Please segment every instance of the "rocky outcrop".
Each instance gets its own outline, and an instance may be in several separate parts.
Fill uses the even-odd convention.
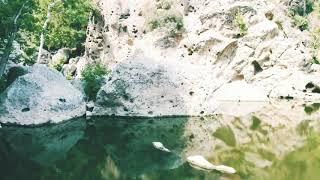
[[[56,123],[76,117],[81,116],[85,114],[85,106],[84,97],[82,93],[70,84],[59,72],[50,69],[44,65],[37,65],[27,68],[28,72],[24,75],[18,77],[0,96],[0,123],[8,123],[26,125],[33,125],[45,123]]]
[[[62,64],[60,63],[64,64],[68,62],[71,50],[67,48],[61,48],[63,49],[59,49],[56,54],[53,55],[51,60],[50,63],[51,64],[55,65],[56,64]]]
[[[180,63],[176,61],[160,62],[144,57],[138,57],[121,64],[110,74],[110,78],[98,93],[96,103],[93,112],[96,115],[106,115],[141,116],[154,116],[177,115],[189,115],[212,114],[215,108],[214,102],[210,95],[220,83],[214,76],[214,74],[210,74],[210,69],[192,64]]]
[[[97,5],[101,10],[102,20],[97,23],[91,23],[90,34],[96,34],[88,39],[86,58],[82,61],[91,62],[98,61],[109,66],[113,70],[105,86],[99,91],[93,114],[98,115],[126,115],[149,116],[172,115],[195,115],[212,114],[222,101],[266,101],[270,98],[315,100],[320,99],[319,93],[305,87],[310,81],[319,87],[319,77],[316,65],[311,65],[312,55],[308,46],[310,35],[305,31],[301,31],[292,25],[292,20],[288,15],[288,4],[284,1],[268,1],[264,0],[250,1],[232,1],[228,0],[210,1],[201,0],[179,1],[156,1],[148,0],[141,3],[132,0],[116,1],[97,1]]]

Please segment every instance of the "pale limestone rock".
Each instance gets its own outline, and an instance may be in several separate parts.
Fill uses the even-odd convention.
[[[81,78],[82,76],[81,77],[81,72],[83,71],[85,67],[88,63],[87,59],[85,57],[81,57],[77,63],[76,66],[76,76],[77,78]]]
[[[41,64],[48,64],[51,60],[52,56],[50,52],[44,49],[42,49],[42,53],[40,59],[38,63]]]
[[[278,83],[274,83],[274,87],[272,89],[270,93],[270,97],[279,98],[293,98],[297,99],[314,100],[320,100],[320,93],[316,92],[309,92],[308,87],[307,89],[306,85],[311,82],[317,85],[320,84],[320,75],[316,75],[304,74],[306,73],[299,71],[301,72],[296,72],[291,75],[285,79]]]
[[[64,64],[62,68],[62,71],[63,75],[68,77],[69,76],[73,76],[75,73],[77,69],[76,64]]]
[[[149,116],[172,115],[194,115],[211,114],[215,112],[219,106],[219,101],[214,98],[217,90],[223,95],[223,90],[240,93],[245,91],[251,92],[258,88],[260,93],[233,94],[223,98],[230,100],[245,100],[266,101],[266,98],[277,85],[271,97],[283,96],[282,90],[290,88],[291,84],[287,82],[294,73],[302,71],[302,79],[309,79],[318,78],[313,74],[308,75],[308,71],[316,72],[316,66],[310,67],[311,53],[307,45],[311,35],[292,26],[291,19],[288,15],[286,3],[274,0],[240,1],[227,0],[211,1],[204,0],[172,1],[169,7],[164,1],[157,1],[148,0],[139,3],[133,0],[123,1],[100,1],[98,4],[104,19],[104,24],[93,24],[91,28],[92,36],[90,40],[103,50],[88,54],[77,63],[77,76],[88,62],[101,62],[113,70],[106,85],[100,90],[93,113],[97,115],[126,115]],[[154,30],[150,29],[150,22],[167,16],[182,17],[184,30],[176,37],[168,36],[168,31],[172,30],[174,23],[162,24]],[[234,19],[238,13],[242,15],[249,30],[243,38],[235,36],[240,32]],[[317,99],[317,95],[298,90],[295,94],[296,99]],[[253,64],[257,62],[260,68],[258,72]],[[245,84],[243,87],[235,84],[240,83],[235,81],[240,81]],[[271,13],[275,16],[271,18],[266,13]],[[165,94],[164,98],[158,98]]]
[[[318,64],[312,64],[310,68],[311,70],[311,71],[320,73],[320,65]]]
[[[35,65],[32,67],[28,68],[28,73],[17,78],[0,96],[0,123],[9,123],[23,125],[35,125],[45,123],[56,123],[81,116],[85,114],[85,108],[84,95],[74,87],[58,72],[50,69],[44,65]]]
[[[67,48],[61,48],[63,49],[59,49],[57,53],[53,55],[51,60],[50,63],[51,64],[53,65],[58,64],[62,64],[60,63],[64,64],[68,62],[69,58],[69,57],[71,50]]]
[[[236,82],[229,83],[222,86],[218,91],[214,93],[214,99],[221,101],[237,101],[256,102],[263,102],[268,100],[267,98],[267,94],[263,88],[249,84],[244,81],[234,81]]]
[[[271,21],[267,20],[264,21],[259,23],[253,26],[248,29],[248,36],[251,38],[259,38],[263,40],[270,39],[271,39],[278,35],[278,28],[277,24]]]

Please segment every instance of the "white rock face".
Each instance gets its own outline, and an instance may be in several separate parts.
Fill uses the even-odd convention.
[[[118,69],[112,72],[109,79],[99,92],[97,98],[95,107],[93,111],[95,115],[113,114],[117,115],[132,116],[154,116],[177,115],[190,115],[212,114],[215,109],[214,102],[210,95],[215,89],[220,82],[215,82],[215,76],[210,74],[210,69],[205,67],[187,63],[179,63],[178,61],[160,62],[155,62],[154,60],[142,57],[143,58],[137,58],[119,65]]]
[[[57,53],[53,55],[51,60],[50,63],[54,65],[55,64],[59,64],[63,63],[62,64],[67,62],[69,58],[70,50],[71,49],[63,48],[61,49],[59,49]]]
[[[73,86],[58,72],[50,69],[44,65],[36,65],[28,69],[29,73],[19,77],[0,95],[0,123],[10,123],[24,125],[35,125],[45,123],[56,123],[76,117],[84,115],[86,110],[83,94]]]
[[[147,116],[176,115],[202,115],[214,113],[222,101],[266,101],[270,98],[292,97],[298,99],[319,100],[319,93],[309,92],[304,88],[309,81],[315,82],[319,77],[317,67],[310,64],[312,57],[310,51],[307,46],[310,36],[307,32],[302,32],[291,24],[292,20],[288,15],[285,1],[271,0],[241,1],[225,0],[209,1],[205,0],[175,1],[161,1],[148,0],[141,2],[132,0],[122,1],[101,0],[96,3],[100,7],[104,22],[90,24],[85,56],[79,64],[84,64],[97,61],[106,65],[113,71],[105,85],[98,94],[93,115],[124,115]],[[241,15],[248,30],[244,37],[239,36],[240,29],[236,21],[237,15]]]
[[[256,102],[261,102],[267,101],[267,94],[264,90],[263,88],[249,84],[244,81],[234,81],[236,82],[229,83],[222,86],[215,94],[215,99],[221,101],[237,101]]]

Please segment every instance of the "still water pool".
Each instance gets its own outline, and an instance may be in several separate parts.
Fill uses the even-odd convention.
[[[7,180],[19,179],[32,180],[42,179],[47,180],[53,179],[62,180],[97,180],[104,179],[108,180],[127,179],[156,180],[198,180],[202,179],[215,180],[238,179],[271,180],[320,180],[320,120],[319,103],[275,102],[261,105],[251,104],[226,104],[225,108],[221,108],[216,115],[201,117],[134,118],[116,117],[97,117],[87,120],[81,118],[54,125],[48,125],[40,127],[22,127],[4,126],[0,131],[0,179]],[[186,157],[192,155],[201,155],[214,164],[224,164],[235,168],[238,172],[232,176],[213,171],[203,171],[192,168],[186,161]],[[163,152],[156,149],[151,144],[155,141],[162,142],[171,152]]]

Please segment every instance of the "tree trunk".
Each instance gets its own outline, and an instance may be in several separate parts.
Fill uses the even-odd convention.
[[[51,12],[53,7],[60,1],[62,0],[53,0],[53,2],[48,5],[47,14],[47,16],[42,28],[42,32],[40,38],[40,43],[38,52],[37,61],[35,62],[40,63],[41,58],[44,44],[45,42],[45,32],[47,28],[49,22],[51,18]]]
[[[306,8],[307,4],[306,0],[303,0],[303,16],[306,16]]]
[[[15,17],[13,23],[13,29],[11,33],[9,35],[7,39],[6,47],[5,47],[3,56],[2,57],[0,63],[0,76],[1,78],[4,73],[5,69],[8,62],[9,58],[12,48],[13,41],[15,40],[16,34],[18,30],[18,27],[17,22],[19,18],[21,15],[22,11],[25,6],[25,4],[29,1],[26,1],[21,7]]]

